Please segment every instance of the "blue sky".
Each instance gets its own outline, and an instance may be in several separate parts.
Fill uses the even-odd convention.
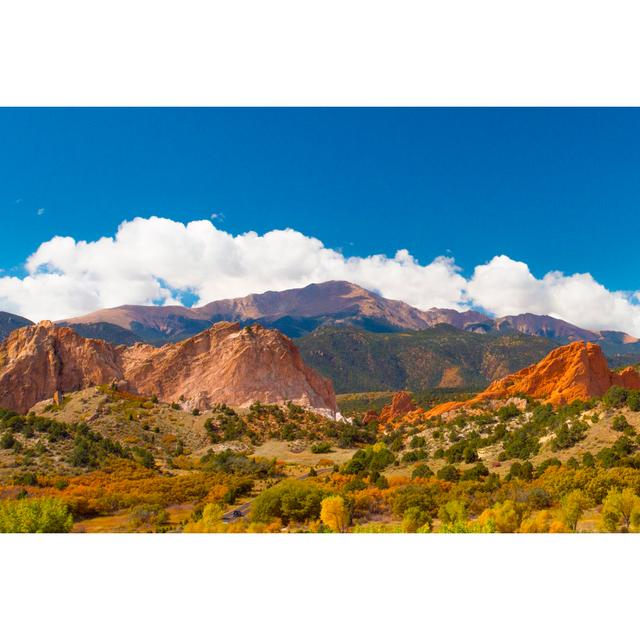
[[[452,254],[465,273],[501,252],[527,263],[536,277],[555,269],[569,273],[587,271],[610,289],[638,290],[640,209],[640,111],[628,109],[465,109],[0,109],[0,212],[9,236],[0,255],[0,269],[16,267],[44,241],[58,234],[89,240],[113,233],[121,220],[154,214],[188,222],[222,212],[215,224],[232,233],[292,227],[350,255],[391,254],[403,247],[424,264],[440,254]]]

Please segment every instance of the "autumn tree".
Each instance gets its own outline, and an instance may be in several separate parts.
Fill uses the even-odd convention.
[[[73,519],[65,503],[56,498],[46,497],[28,499],[0,501],[0,532],[5,533],[65,533],[70,531],[73,525]]]
[[[441,506],[438,512],[438,516],[441,521],[446,524],[451,524],[457,522],[464,522],[467,518],[466,508],[463,502],[459,500],[451,500]]]
[[[340,496],[329,496],[322,500],[320,516],[322,523],[329,527],[332,531],[340,533],[346,532],[349,521],[349,514],[344,499]]]
[[[584,512],[590,505],[590,501],[583,491],[577,489],[570,492],[561,499],[561,518],[563,522],[570,531],[575,532],[580,518]]]
[[[476,522],[482,527],[494,527],[497,532],[504,533],[514,533],[519,527],[521,522],[522,516],[516,504],[511,500],[506,500],[501,503],[496,503],[493,507],[482,512]]]
[[[610,490],[603,503],[602,514],[602,528],[608,531],[618,531],[622,526],[622,531],[628,531],[636,512],[640,513],[640,499],[631,488],[627,487],[621,491],[617,489]]]

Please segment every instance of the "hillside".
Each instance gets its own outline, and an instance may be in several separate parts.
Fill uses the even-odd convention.
[[[324,375],[332,379],[337,393],[347,393],[404,389],[423,391],[432,388],[482,388],[490,381],[522,368],[540,359],[557,345],[545,338],[515,334],[499,335],[471,333],[448,325],[439,325],[422,331],[395,333],[375,333],[348,326],[320,328],[296,341],[305,360]]]

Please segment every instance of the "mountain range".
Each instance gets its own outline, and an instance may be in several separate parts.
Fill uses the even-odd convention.
[[[528,313],[494,318],[475,310],[460,311],[449,309],[420,310],[403,302],[389,299],[346,281],[330,281],[301,288],[215,301],[201,307],[125,305],[59,321],[57,326],[70,328],[81,337],[132,347],[138,343],[160,347],[183,342],[208,330],[218,322],[231,322],[243,327],[255,325],[278,330],[295,341],[304,360],[333,382],[338,393],[407,389],[421,391],[432,388],[478,388],[538,361],[558,346],[577,341],[588,341],[601,347],[612,367],[640,362],[640,340],[622,332],[588,330],[553,317]],[[32,324],[28,319],[0,312],[0,339],[16,328]]]
[[[559,344],[581,340],[600,344],[608,357],[636,360],[640,355],[640,339],[618,331],[596,331],[583,328],[553,317],[528,313],[494,318],[474,310],[461,311],[436,308],[421,310],[400,301],[388,299],[347,281],[331,281],[278,292],[271,291],[239,298],[215,301],[201,307],[128,305],[94,312],[83,316],[67,319],[59,323],[73,328],[86,337],[98,337],[125,344],[141,341],[156,344],[178,341],[196,334],[217,321],[238,322],[242,324],[258,323],[266,327],[276,328],[292,338],[298,338],[315,331],[318,327],[350,325],[372,332],[383,333],[424,330],[440,324],[447,324],[470,333],[491,334],[517,333],[547,338]]]

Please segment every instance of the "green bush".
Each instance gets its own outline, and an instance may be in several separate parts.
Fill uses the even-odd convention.
[[[351,459],[342,468],[342,472],[346,474],[351,474],[370,473],[376,471],[380,472],[395,461],[395,457],[391,451],[382,443],[378,443],[375,445],[366,447],[355,452]]]
[[[452,465],[446,465],[440,469],[437,473],[437,478],[443,480],[454,482],[458,481],[460,477],[460,473],[456,467]]]
[[[331,444],[328,442],[320,442],[318,443],[314,443],[311,447],[312,452],[317,454],[330,453],[332,450]]]
[[[421,463],[416,466],[413,470],[412,475],[412,479],[419,478],[425,478],[433,476],[433,472],[430,468],[426,463]]]
[[[620,408],[627,402],[628,391],[624,388],[616,385],[612,385],[603,396],[603,401],[607,406],[615,408]]]
[[[634,411],[640,411],[640,390],[633,390],[628,392],[627,399],[627,405],[630,410]]]
[[[415,508],[432,518],[437,514],[439,490],[435,485],[429,484],[410,484],[401,486],[394,492],[392,504],[392,510],[394,514],[399,517],[404,517],[408,509]]]
[[[612,423],[612,428],[616,431],[622,432],[630,426],[627,420],[624,415],[617,415],[614,419]]]
[[[5,533],[65,533],[71,530],[73,523],[73,519],[66,505],[58,499],[47,497],[4,501],[0,502],[0,532]]]
[[[554,451],[570,448],[582,440],[586,438],[586,434],[588,430],[588,426],[584,423],[578,420],[573,422],[573,424],[563,423],[556,430],[556,437],[551,442],[551,449]]]
[[[310,519],[316,519],[320,516],[321,503],[324,496],[320,487],[314,483],[305,481],[286,480],[264,491],[256,497],[253,503],[251,517],[254,522],[268,522],[279,517],[285,525],[291,522],[304,522]]]

